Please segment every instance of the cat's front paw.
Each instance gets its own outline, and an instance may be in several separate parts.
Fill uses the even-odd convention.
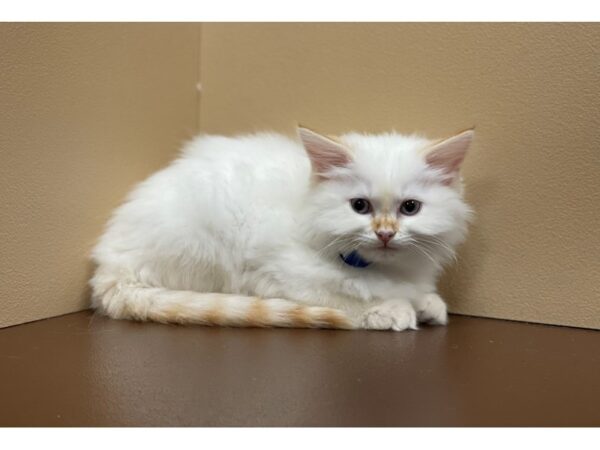
[[[417,313],[418,322],[428,323],[438,325],[445,325],[448,323],[447,308],[445,303],[437,293],[429,293],[422,297],[415,306]]]
[[[362,328],[376,330],[387,330],[402,331],[408,329],[417,329],[417,317],[416,312],[410,303],[397,301],[389,301],[376,306],[366,311],[362,319]]]

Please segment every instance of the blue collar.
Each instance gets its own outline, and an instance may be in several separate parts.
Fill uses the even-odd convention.
[[[354,250],[349,253],[345,255],[340,253],[340,257],[347,265],[358,268],[364,268],[370,265],[371,263],[362,258],[360,254],[355,250]]]

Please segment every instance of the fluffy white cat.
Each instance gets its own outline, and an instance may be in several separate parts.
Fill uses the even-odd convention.
[[[459,169],[474,135],[471,129],[444,140],[431,141],[421,137],[396,134],[369,135],[353,133],[329,138],[305,128],[298,128],[299,140],[272,133],[230,137],[203,135],[190,142],[177,160],[136,187],[122,206],[115,213],[92,255],[98,267],[92,280],[94,308],[113,318],[211,325],[388,329],[395,330],[416,329],[418,322],[447,324],[446,305],[436,292],[436,281],[444,265],[453,259],[455,246],[464,240],[471,210],[463,200]]]

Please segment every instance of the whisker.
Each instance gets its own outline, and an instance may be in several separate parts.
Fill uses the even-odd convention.
[[[341,242],[343,242],[343,240],[349,238],[346,236],[338,236],[322,248],[317,251],[317,254],[321,255],[322,254],[333,246]]]
[[[413,247],[419,251],[429,259],[436,267],[440,267],[440,264],[432,255],[416,242],[408,242],[409,245]]]
[[[432,235],[420,235],[418,239],[425,245],[428,245],[435,248],[439,248],[445,255],[441,255],[446,257],[456,262],[457,258],[456,253],[453,248],[452,248],[440,238]],[[430,250],[434,250],[431,247]]]

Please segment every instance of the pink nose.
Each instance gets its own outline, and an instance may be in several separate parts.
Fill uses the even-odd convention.
[[[392,231],[377,231],[376,234],[379,240],[380,240],[385,244],[386,244],[394,237],[396,233]]]

